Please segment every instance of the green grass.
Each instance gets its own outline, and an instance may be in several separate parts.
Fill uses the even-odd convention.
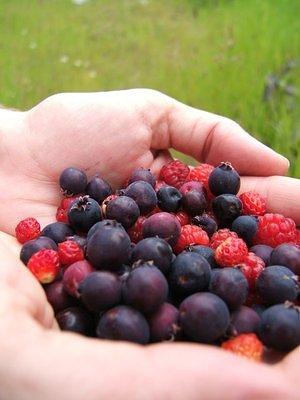
[[[300,59],[300,4],[299,0],[131,0],[91,0],[80,6],[74,5],[71,0],[0,0],[0,102],[7,106],[28,108],[52,93],[64,91],[90,91],[137,87],[149,87],[158,89],[188,104],[230,117],[236,120],[250,132],[270,146],[286,155],[292,162],[291,174],[300,177],[300,108],[299,103],[300,65],[290,70],[282,79],[268,102],[262,100],[266,79],[269,74],[278,74],[288,62]],[[285,94],[286,87],[293,89],[294,95]]]

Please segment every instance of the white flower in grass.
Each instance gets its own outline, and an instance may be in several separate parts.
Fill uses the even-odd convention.
[[[74,61],[74,66],[77,67],[81,67],[83,65],[83,61],[80,59],[78,59]]]
[[[72,3],[76,5],[82,5],[88,2],[88,0],[72,0]]]
[[[29,45],[29,47],[32,51],[33,50],[37,48],[37,43],[33,41],[31,41]]]
[[[69,60],[69,56],[65,54],[61,55],[59,62],[60,61],[62,63],[67,63]]]

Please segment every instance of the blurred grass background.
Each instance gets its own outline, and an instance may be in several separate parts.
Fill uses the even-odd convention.
[[[148,87],[158,89],[190,105],[230,117],[236,120],[246,129],[268,145],[287,156],[292,162],[291,175],[300,177],[300,6],[300,0],[86,0],[0,0],[0,102],[6,106],[26,109],[53,93],[65,91],[93,91],[137,87]]]

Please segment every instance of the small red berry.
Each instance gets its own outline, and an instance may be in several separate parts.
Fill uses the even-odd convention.
[[[248,249],[246,243],[242,239],[230,237],[218,246],[215,252],[215,258],[218,264],[222,267],[232,267],[240,263],[242,263],[248,254]]]
[[[177,219],[181,226],[188,225],[190,223],[190,219],[188,215],[189,214],[187,214],[183,211],[179,211],[173,215],[177,218]]]
[[[127,230],[127,232],[131,240],[131,242],[136,243],[143,239],[143,224],[146,220],[148,218],[144,216],[140,216],[132,227]]]
[[[211,173],[214,168],[212,165],[203,163],[198,166],[191,169],[187,180],[196,181],[201,182],[207,190],[209,193],[208,180]]]
[[[268,245],[274,247],[284,243],[294,243],[296,239],[296,226],[295,222],[291,218],[287,218],[280,214],[269,213],[258,217],[258,229],[256,234],[254,238],[254,243]]]
[[[204,230],[197,226],[193,225],[186,225],[182,226],[181,232],[178,240],[174,248],[174,253],[178,254],[184,250],[187,247],[191,245],[203,245],[208,246],[209,242],[209,238],[207,234]]]
[[[16,237],[18,241],[22,244],[23,244],[30,240],[37,238],[40,234],[40,225],[36,219],[31,217],[29,217],[19,222],[15,229]]]
[[[190,170],[188,166],[182,162],[178,160],[174,160],[165,165],[161,168],[159,179],[162,180],[169,185],[179,189],[186,180],[189,174]]]
[[[241,194],[239,197],[242,202],[243,208],[243,214],[246,215],[254,215],[258,216],[263,215],[266,213],[266,198],[262,196],[258,193],[249,191],[251,192],[246,192]]]
[[[63,198],[60,203],[59,207],[57,208],[56,217],[57,222],[61,222],[68,223],[68,212],[70,207],[73,202],[79,198],[79,196],[73,196],[71,197]]]
[[[226,228],[222,229],[220,229],[213,234],[211,238],[210,245],[211,248],[215,250],[217,247],[227,239],[231,237],[234,238],[238,238],[238,237],[237,233],[233,232]]]
[[[70,265],[78,261],[80,261],[84,259],[84,253],[82,249],[75,241],[71,240],[67,240],[58,244],[58,252],[60,263],[64,265]]]
[[[60,267],[58,252],[54,250],[48,249],[42,249],[32,255],[32,256],[29,260],[27,266],[36,278],[43,284],[49,283],[53,281],[57,277],[59,273]]]
[[[257,361],[261,361],[263,353],[263,344],[254,333],[245,333],[237,336],[222,343],[221,347],[226,350],[234,353],[241,356]]]
[[[255,288],[255,284],[258,277],[265,267],[265,264],[263,260],[255,254],[251,252],[250,251],[248,255],[247,255],[242,263],[238,263],[237,267],[239,268],[246,278],[248,282],[249,286],[249,289],[252,290]]]

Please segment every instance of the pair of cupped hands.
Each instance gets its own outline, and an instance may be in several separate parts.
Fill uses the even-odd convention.
[[[296,349],[276,365],[252,362],[215,347],[197,344],[169,343],[145,346],[86,338],[75,334],[59,331],[51,307],[47,302],[41,286],[19,260],[19,246],[13,237],[15,224],[27,216],[35,216],[43,226],[55,220],[55,212],[60,199],[58,180],[60,172],[69,165],[84,169],[89,177],[98,173],[115,187],[120,185],[134,168],[142,166],[158,172],[161,166],[172,159],[168,149],[173,148],[191,156],[197,160],[215,165],[222,161],[230,161],[242,176],[242,191],[255,190],[268,197],[268,211],[284,213],[300,224],[300,181],[285,176],[289,166],[288,161],[250,136],[236,123],[226,118],[189,107],[161,93],[146,89],[96,93],[68,93],[51,96],[30,110],[24,112],[0,110],[0,367],[0,400],[107,400],[131,400],[274,399],[299,399],[300,349]]]

